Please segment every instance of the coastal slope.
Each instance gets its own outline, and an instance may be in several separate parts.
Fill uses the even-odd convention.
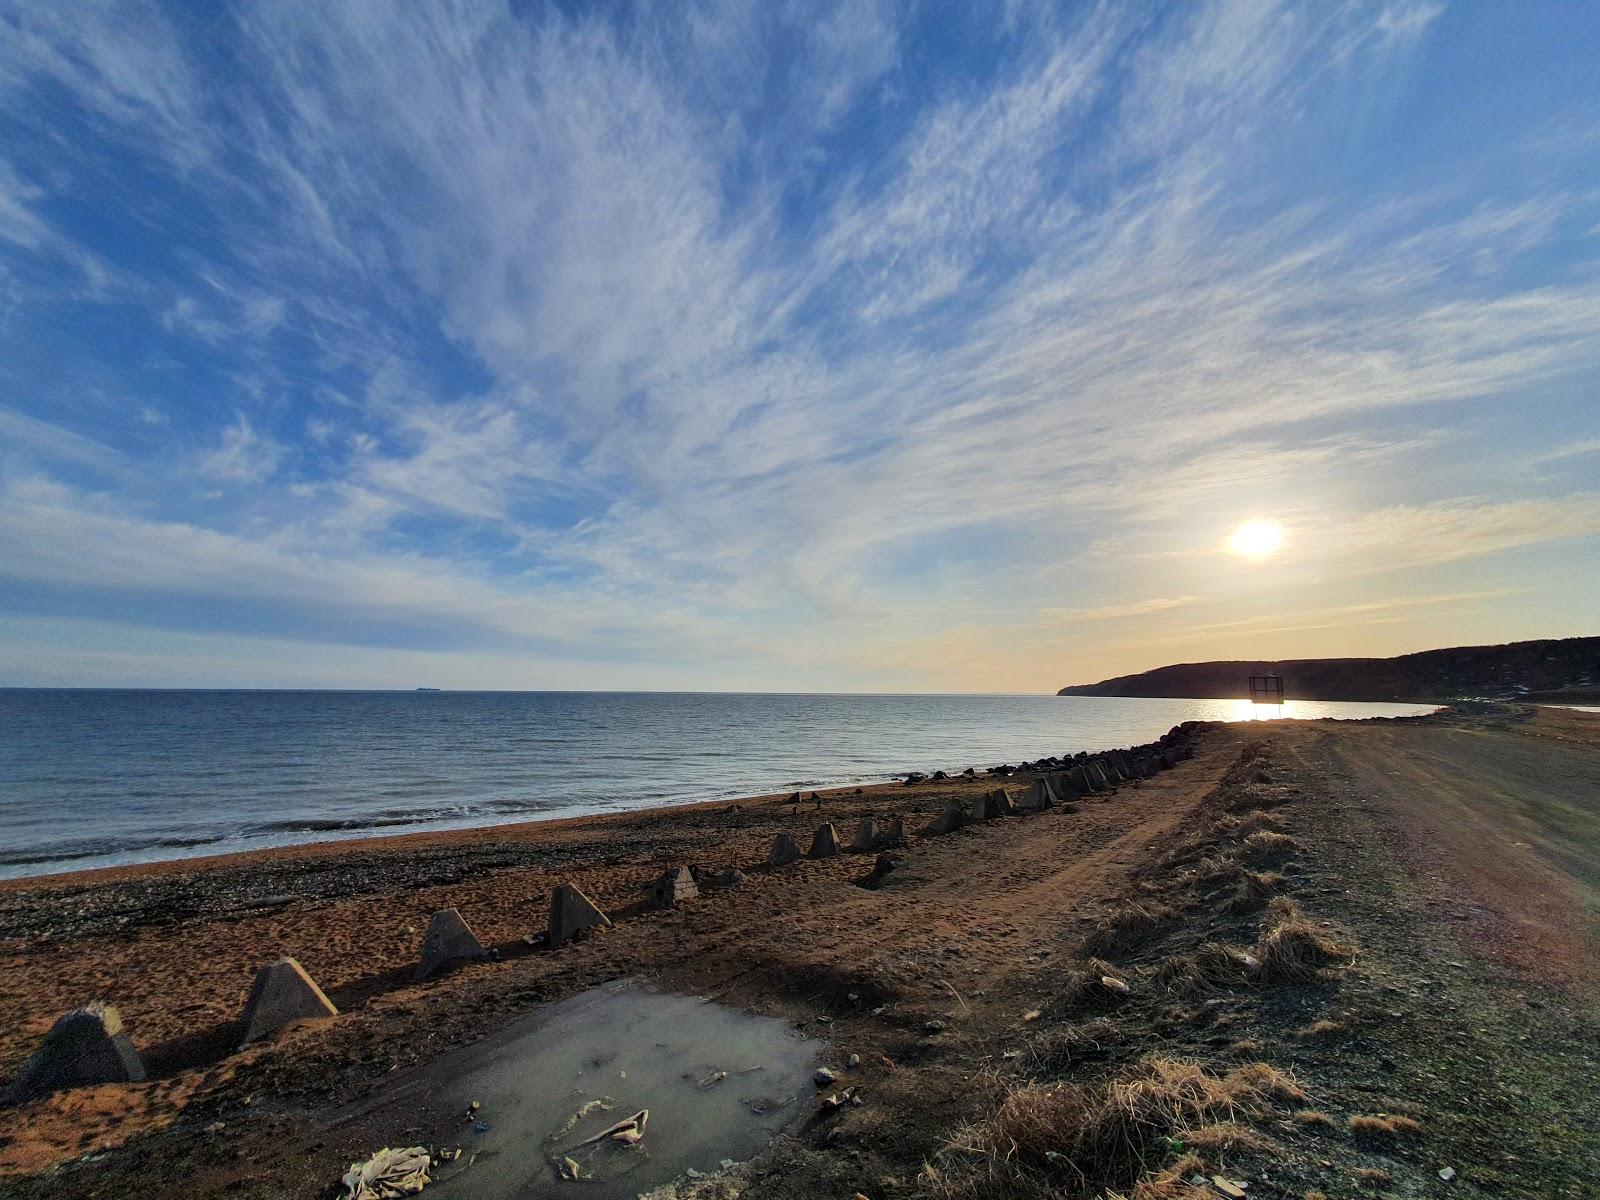
[[[938,837],[925,832],[935,815],[999,782],[982,776],[722,804],[323,846],[8,883],[1,887],[0,1079],[10,1076],[59,1012],[93,997],[117,1002],[151,1073],[147,1082],[74,1089],[0,1113],[0,1194],[26,1200],[99,1196],[313,1198],[377,1145],[473,1146],[472,1116],[428,1098],[458,1071],[463,1047],[492,1054],[519,1019],[604,981],[643,976],[663,990],[783,1018],[826,1046],[825,1061],[862,1101],[829,1114],[810,1093],[791,1098],[789,1133],[729,1177],[685,1181],[673,1196],[787,1200],[858,1193],[880,1200],[1183,1195],[1189,1177],[1216,1174],[1264,1195],[1434,1194],[1442,1171],[1472,1195],[1586,1195],[1600,1172],[1600,1130],[1573,1115],[1600,1111],[1599,1010],[1600,715],[1522,706],[1471,706],[1431,717],[1356,722],[1288,721],[1191,727],[1190,756],[1158,775],[1034,815],[982,821]],[[295,954],[340,1008],[339,1017],[238,1052],[237,1018],[256,967]],[[902,865],[868,888],[874,856],[846,854],[765,869],[774,834],[896,816],[908,822]],[[456,906],[498,958],[419,983],[412,972],[427,913]],[[574,881],[613,917],[614,926],[554,952],[525,945],[553,886]],[[641,908],[642,888],[671,861],[743,868],[746,881],[663,912]],[[1145,1119],[1120,1121],[1119,1096],[1149,1102]],[[568,1192],[541,1159],[542,1195]],[[648,1137],[672,1138],[671,1112],[660,1112]],[[1003,780],[1020,794],[1039,777],[1022,770]]]
[[[1265,661],[1235,660],[1171,665],[1095,683],[1062,687],[1059,696],[1167,697],[1237,699],[1247,697],[1248,676],[1272,673],[1284,677],[1286,698],[1317,701],[1427,702],[1469,697],[1516,698],[1550,702],[1585,703],[1600,700],[1600,637],[1524,641],[1499,645],[1437,649],[1388,658],[1338,658]]]

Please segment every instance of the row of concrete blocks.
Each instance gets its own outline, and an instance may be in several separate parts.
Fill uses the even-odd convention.
[[[145,1080],[146,1069],[114,1006],[95,1003],[71,1011],[56,1022],[16,1079],[0,1093],[0,1107],[13,1105],[69,1087]],[[241,1048],[293,1023],[338,1015],[336,1006],[295,959],[285,958],[261,967],[254,980],[240,1021],[244,1031]],[[423,980],[449,965],[492,957],[455,907],[433,912],[423,942],[415,979]],[[546,944],[555,948],[587,929],[611,924],[608,917],[576,886],[563,883],[552,894]]]
[[[145,1068],[114,1006],[91,1004],[66,1014],[54,1025],[15,1081],[0,1096],[0,1106],[14,1104],[67,1087],[144,1080]],[[1176,764],[1182,752],[1169,748],[1135,758],[1117,750],[1099,758],[1075,762],[1067,770],[1039,776],[1020,798],[1002,787],[977,798],[969,808],[954,800],[922,832],[925,837],[946,834],[972,821],[1042,811],[1080,796],[1107,791],[1123,780],[1146,777]],[[263,966],[255,977],[242,1019],[245,1046],[295,1022],[338,1015],[336,1007],[294,958],[286,958]],[[432,913],[415,976],[419,981],[452,964],[491,957],[455,907]],[[562,883],[551,895],[546,944],[553,949],[588,929],[610,925],[610,919],[576,886]],[[681,866],[670,869],[646,888],[646,902],[657,907],[669,907],[700,894],[692,871]],[[903,820],[895,816],[880,826],[874,818],[865,818],[848,849],[858,852],[880,851],[904,844]],[[816,830],[806,857],[818,860],[844,852],[835,827],[827,822]],[[774,869],[796,862],[802,855],[792,834],[778,834],[768,860]],[[738,882],[741,877],[735,869],[716,880],[727,887]]]

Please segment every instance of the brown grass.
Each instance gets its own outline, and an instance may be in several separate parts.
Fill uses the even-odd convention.
[[[1345,1036],[1348,1032],[1348,1026],[1338,1021],[1324,1018],[1316,1021],[1296,1031],[1294,1035],[1299,1040],[1331,1040]]]
[[[1305,1097],[1295,1080],[1263,1063],[1240,1068],[1223,1076],[1210,1075],[1194,1061],[1146,1057],[1114,1080],[1057,1086],[1027,1085],[1013,1090],[990,1118],[965,1130],[951,1146],[982,1167],[969,1174],[965,1195],[991,1195],[997,1185],[1039,1196],[1133,1187],[1149,1174],[1165,1155],[1169,1137],[1179,1136],[1188,1144],[1245,1146],[1245,1137],[1257,1138],[1240,1124],[1286,1097]],[[1241,1127],[1213,1135],[1206,1131],[1218,1126]]]
[[[1186,1148],[1194,1151],[1201,1155],[1222,1155],[1232,1152],[1243,1151],[1261,1153],[1275,1153],[1280,1148],[1271,1140],[1250,1127],[1234,1122],[1227,1122],[1207,1126],[1191,1131],[1182,1131],[1177,1135]]]
[[[1083,967],[1069,974],[1060,994],[1060,1006],[1069,1011],[1081,1010],[1108,1011],[1127,1001],[1130,997],[1103,986],[1102,977],[1110,977],[1132,982],[1125,970],[1098,958],[1090,958]]]
[[[1319,1110],[1307,1109],[1301,1109],[1293,1115],[1296,1122],[1308,1128],[1336,1128],[1337,1124],[1333,1118],[1326,1113]]]
[[[1214,1192],[1209,1188],[1197,1188],[1187,1182],[1191,1176],[1205,1173],[1207,1165],[1204,1159],[1195,1154],[1184,1154],[1162,1170],[1139,1181],[1130,1193],[1111,1191],[1105,1192],[1105,1200],[1216,1200]]]
[[[1247,837],[1255,833],[1264,831],[1282,833],[1283,827],[1282,821],[1271,813],[1258,809],[1250,812],[1239,818],[1233,818],[1235,825],[1235,835],[1239,837]]]
[[[1284,890],[1289,885],[1286,876],[1277,872],[1263,872],[1243,870],[1233,891],[1222,904],[1225,910],[1234,913],[1254,912]]]
[[[1245,959],[1243,951],[1217,943],[1208,943],[1194,953],[1169,957],[1157,965],[1151,981],[1174,995],[1189,996],[1222,990],[1249,981],[1256,972]]]
[[[1330,939],[1315,925],[1308,920],[1293,901],[1281,896],[1269,903],[1269,922],[1254,952],[1261,963],[1260,976],[1266,980],[1282,982],[1305,982],[1318,979],[1325,968],[1349,966],[1355,953],[1353,948]]]
[[[1250,834],[1241,842],[1241,855],[1246,861],[1254,863],[1267,863],[1280,861],[1300,850],[1299,843],[1291,836],[1264,829]]]
[[[1083,1058],[1093,1056],[1105,1047],[1118,1041],[1121,1036],[1115,1022],[1103,1019],[1096,1019],[1085,1022],[1065,1024],[1053,1027],[1036,1038],[1028,1048],[1028,1058],[1036,1070],[1049,1074],[1063,1073]]]
[[[1165,929],[1179,915],[1173,908],[1155,901],[1145,902],[1132,901],[1125,904],[1106,917],[1085,937],[1082,947],[1084,953],[1097,956],[1120,956],[1145,945]]]
[[[1420,1137],[1423,1131],[1421,1123],[1409,1116],[1383,1115],[1357,1115],[1350,1117],[1347,1124],[1351,1136],[1358,1141],[1379,1144],[1391,1144],[1402,1137]]]
[[[1358,1168],[1351,1172],[1353,1178],[1360,1184],[1370,1184],[1375,1187],[1391,1182],[1391,1178],[1388,1172],[1380,1168]]]

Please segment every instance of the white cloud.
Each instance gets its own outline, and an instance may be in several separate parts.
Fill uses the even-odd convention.
[[[1191,604],[1198,598],[1193,596],[1180,596],[1164,598],[1153,598],[1092,608],[1045,608],[1038,611],[1042,620],[1065,624],[1123,619],[1160,613]]]
[[[258,433],[243,413],[237,415],[234,422],[223,431],[217,446],[202,456],[197,465],[201,474],[214,479],[243,484],[256,484],[264,482],[274,474],[285,453],[284,447],[275,441]]]
[[[1189,582],[1144,587],[1091,608],[1048,608],[1050,572],[1067,559],[1112,575],[1151,537],[1268,489],[1320,491],[1338,507],[1306,534],[1340,570],[1459,559],[1594,531],[1585,496],[1396,505],[1363,515],[1361,493],[1447,446],[1438,407],[1519,393],[1600,359],[1600,281],[1581,270],[1551,276],[1525,267],[1590,202],[1578,189],[1532,186],[1513,200],[1444,193],[1356,211],[1296,193],[1260,160],[1340,70],[1396,71],[1439,14],[1433,4],[1309,7],[1238,1],[1177,9],[1158,22],[1116,5],[1013,30],[1021,50],[991,80],[923,80],[916,107],[874,100],[909,86],[898,10],[850,2],[817,16],[710,4],[617,31],[596,20],[489,8],[254,7],[224,28],[245,68],[222,89],[171,24],[129,8],[106,20],[29,16],[0,60],[0,87],[17,96],[41,77],[69,90],[104,128],[166,160],[182,187],[211,201],[234,261],[199,264],[159,307],[168,330],[250,358],[240,413],[196,469],[279,500],[183,523],[185,553],[230,561],[255,546],[285,575],[325,554],[398,569],[482,580],[484,540],[507,546],[493,587],[460,587],[490,629],[549,576],[578,581],[562,602],[612,611],[629,629],[738,619],[782,635],[750,641],[760,655],[818,625],[849,629],[840,657],[897,625],[934,629],[983,614],[1088,622],[1155,613],[1191,601]],[[300,362],[276,362],[258,346],[302,333],[325,371],[312,411],[281,412]],[[870,158],[835,160],[839,130],[866,111],[884,130]],[[27,236],[34,197],[0,180],[0,219]],[[129,510],[124,535],[167,544],[172,521]],[[407,541],[418,516],[449,525],[459,545]],[[261,428],[306,431],[298,447],[263,436]],[[206,588],[199,562],[170,569]]]

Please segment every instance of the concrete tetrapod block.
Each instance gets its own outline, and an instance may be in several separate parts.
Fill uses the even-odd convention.
[[[945,807],[941,814],[922,831],[924,836],[937,836],[949,833],[961,827],[965,821],[965,815],[959,802],[951,801]]]
[[[94,1003],[67,1013],[50,1029],[37,1051],[27,1061],[16,1079],[0,1093],[0,1106],[15,1105],[66,1088],[99,1084],[142,1081],[147,1077],[141,1059],[125,1032],[118,1012],[114,1006]]]
[[[337,1009],[294,958],[286,958],[263,966],[255,976],[242,1019],[245,1032],[241,1044],[248,1044],[296,1021],[337,1016]]]
[[[1098,784],[1100,790],[1110,790],[1114,784],[1102,761],[1097,759],[1091,759],[1087,767],[1091,779]]]
[[[1076,792],[1081,795],[1088,794],[1094,790],[1082,763],[1075,763],[1067,773],[1068,780]]]
[[[1056,795],[1047,777],[1040,777],[1034,781],[1017,805],[1022,812],[1041,812],[1052,807],[1056,802]]]
[[[880,835],[875,818],[867,817],[861,824],[850,846],[851,850],[857,852],[869,852],[878,849]]]
[[[823,823],[814,833],[813,840],[807,855],[810,859],[818,859],[836,856],[843,852],[836,829],[832,823]]]
[[[415,976],[418,981],[426,978],[448,965],[464,961],[476,961],[487,957],[486,951],[456,908],[452,907],[433,912],[423,941],[419,964]]]
[[[986,793],[969,799],[964,807],[964,812],[971,821],[988,821],[1000,815],[995,809],[992,793]]]
[[[903,818],[896,816],[886,820],[879,831],[878,844],[879,848],[898,847],[904,843],[904,835]]]
[[[1060,772],[1050,777],[1051,786],[1057,800],[1063,803],[1069,802],[1080,798],[1081,794],[1071,783],[1069,772]]]
[[[669,869],[660,877],[648,884],[645,890],[646,903],[658,908],[672,908],[679,902],[699,898],[699,891],[688,867],[680,865]]]
[[[800,852],[792,834],[784,832],[776,836],[768,861],[768,866],[773,868],[785,866],[796,862],[800,857]]]
[[[547,943],[552,948],[557,948],[583,930],[611,925],[610,920],[582,891],[572,884],[561,884],[552,893],[547,932]]]

